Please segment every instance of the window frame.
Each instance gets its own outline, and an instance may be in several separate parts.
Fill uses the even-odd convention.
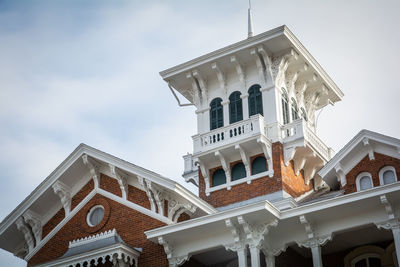
[[[394,173],[395,181],[393,183],[397,182],[398,180],[396,170],[393,166],[387,165],[388,166],[384,166],[379,172],[379,175],[380,185],[388,185],[388,184],[384,184],[384,179],[383,174],[387,171],[392,171]],[[390,184],[392,183],[388,183]]]
[[[229,96],[229,123],[232,124],[243,120],[243,105],[241,95],[243,94],[239,91],[233,91]],[[239,95],[237,99],[232,99],[237,96],[235,95]]]
[[[281,97],[282,113],[282,117],[283,121],[282,121],[284,125],[290,123],[290,112],[289,101],[289,97],[285,89],[283,87],[282,90]]]
[[[224,126],[224,115],[222,102],[222,98],[218,97],[216,98],[214,98],[210,103],[210,109],[209,113],[210,115],[209,117],[210,121],[209,125],[210,129],[210,131],[220,128]],[[217,126],[213,128],[213,113],[215,110],[215,126]],[[217,103],[215,105],[215,107],[213,107],[213,103]],[[219,122],[223,123],[222,124],[221,126]],[[218,117],[221,116],[221,118]]]
[[[356,185],[357,191],[363,191],[368,190],[374,188],[374,184],[373,182],[372,175],[368,172],[361,172],[361,173],[357,175],[356,180]],[[361,185],[360,182],[363,177],[369,177],[369,178],[371,182],[372,187],[370,188],[365,189],[361,189]]]
[[[258,84],[253,84],[248,90],[248,101],[249,117],[254,115],[259,114],[263,116],[263,102],[262,97],[261,86]],[[254,103],[254,113],[252,113],[252,100]],[[261,110],[257,110],[259,109],[256,107],[260,107]],[[259,104],[257,100],[261,101],[260,102]]]

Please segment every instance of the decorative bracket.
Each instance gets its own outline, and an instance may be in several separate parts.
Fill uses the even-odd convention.
[[[272,156],[272,147],[270,142],[265,140],[265,139],[259,137],[258,139],[257,137],[257,143],[261,145],[264,155],[267,160],[269,175],[269,176],[271,179],[274,175],[273,163]]]
[[[294,161],[294,167],[295,175],[297,176],[299,175],[301,170],[304,169],[305,165],[307,161],[307,157],[303,157],[299,159]]]
[[[43,220],[41,216],[31,210],[27,210],[22,216],[27,224],[31,227],[33,235],[37,244],[41,241],[42,237],[42,222]]]
[[[207,196],[211,195],[210,194],[208,191],[210,187],[210,182],[208,172],[206,168],[204,163],[199,159],[197,159],[198,165],[199,163],[200,170],[202,174],[205,183],[206,191],[205,189],[206,195]]]
[[[216,72],[217,78],[220,84],[220,87],[224,92],[226,96],[227,93],[226,81],[224,73],[221,71],[217,63],[218,62],[215,62],[211,64],[211,68]]]
[[[94,186],[95,188],[99,188],[100,186],[100,176],[99,167],[96,163],[95,161],[90,159],[87,154],[83,154],[82,157],[83,162],[89,169],[91,175],[94,181]]]
[[[28,247],[28,251],[31,252],[33,249],[35,244],[34,243],[34,239],[32,234],[29,228],[26,224],[23,218],[24,217],[20,217],[15,221],[18,230],[21,231],[24,236],[25,241]]]
[[[154,197],[152,192],[148,186],[149,183],[146,182],[146,179],[140,176],[137,176],[138,178],[139,183],[146,193],[147,196],[149,200],[151,209],[153,212],[157,212],[156,210],[156,206]],[[151,186],[151,181],[150,184]]]
[[[388,216],[388,219],[394,219],[395,217],[392,206],[388,200],[386,196],[387,195],[381,195],[380,198],[381,203],[385,206],[385,209]]]
[[[367,147],[368,151],[369,159],[370,161],[375,160],[375,157],[373,149],[370,143],[369,144],[369,139],[365,137],[362,141],[364,146]]]
[[[127,199],[128,192],[127,175],[126,175],[116,168],[114,165],[110,164],[109,163],[111,173],[117,180],[119,184],[121,190],[122,196],[123,199]]]
[[[253,48],[250,50],[250,54],[254,57],[258,71],[259,75],[260,82],[261,80],[264,86],[265,86],[267,81],[266,82],[266,77],[264,71],[265,67],[264,66],[263,67],[264,63],[262,60],[262,59],[255,48]]]
[[[284,153],[284,162],[285,166],[288,166],[290,162],[294,157],[296,150],[294,146],[290,146],[292,147],[285,148]]]
[[[246,81],[245,76],[244,69],[240,63],[235,55],[233,56],[231,56],[231,63],[233,63],[235,67],[239,80],[242,84],[242,87],[246,88]]]
[[[188,260],[189,260],[190,256],[189,254],[183,256],[177,257],[173,255],[174,250],[170,243],[165,240],[163,236],[159,236],[161,237],[158,237],[158,243],[164,247],[164,250],[167,256],[167,258],[169,262],[169,266],[172,267],[176,267],[181,265]]]
[[[343,170],[342,166],[339,162],[335,167],[335,169],[337,177],[338,182],[340,182],[342,187],[344,187],[347,183],[346,177]]]
[[[273,83],[273,79],[272,70],[271,68],[272,64],[270,56],[267,54],[269,54],[264,48],[261,44],[257,48],[258,53],[260,54],[264,63],[265,67],[266,82],[267,82],[269,88],[272,88]]]
[[[207,97],[207,86],[205,81],[198,70],[193,70],[192,73],[193,77],[196,79],[196,83],[197,83],[201,91],[203,101],[206,103],[208,102]]]
[[[199,108],[202,104],[201,90],[196,80],[193,76],[191,72],[189,72],[186,74],[186,78],[192,80],[192,89],[194,93],[193,92],[193,97],[195,106]]]
[[[246,176],[249,177],[251,176],[250,165],[250,160],[248,154],[240,144],[236,144],[235,147],[236,150],[239,150],[243,164],[245,165],[246,172]],[[251,181],[247,182],[250,183]]]
[[[244,216],[239,216],[237,217],[239,225],[241,225],[245,234],[246,241],[248,242],[250,247],[256,247],[260,249],[263,247],[262,242],[264,240],[265,236],[268,232],[270,227],[276,227],[278,224],[278,220],[276,219],[273,220],[268,223],[262,224],[257,226],[253,226],[248,223],[243,217]]]
[[[230,169],[227,161],[224,156],[220,151],[216,151],[215,154],[219,159],[223,168],[224,169],[228,185],[230,183],[231,179],[230,173]],[[226,189],[230,190],[231,188],[229,187]]]
[[[52,186],[55,194],[56,194],[59,196],[65,212],[65,216],[67,217],[70,212],[71,208],[71,188],[65,184],[60,181],[56,181]]]

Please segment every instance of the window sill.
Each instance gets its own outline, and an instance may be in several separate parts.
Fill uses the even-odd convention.
[[[244,183],[251,184],[252,180],[258,179],[263,177],[268,176],[271,178],[274,176],[273,170],[270,171],[268,171],[262,172],[254,175],[248,176],[250,177],[245,177],[241,179],[233,181],[228,181],[227,183],[209,188],[206,188],[206,194],[217,191],[223,189],[231,190],[231,187],[237,185]]]

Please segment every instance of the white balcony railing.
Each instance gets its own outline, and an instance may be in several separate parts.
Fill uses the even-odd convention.
[[[255,135],[261,134],[265,134],[264,120],[263,116],[257,114],[249,118],[249,119],[237,122],[224,127],[219,128],[206,133],[193,136],[194,154],[208,150],[231,143],[235,141],[242,140]]]
[[[281,137],[285,142],[289,142],[304,137],[304,140],[310,144],[316,151],[318,153],[327,161],[331,158],[331,154],[332,150],[327,146],[325,144],[312,130],[308,127],[306,122],[300,119],[288,124],[281,127]]]

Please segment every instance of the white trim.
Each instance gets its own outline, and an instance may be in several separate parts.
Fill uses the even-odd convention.
[[[227,179],[227,181],[225,184],[219,185],[214,187],[206,188],[206,193],[210,193],[216,191],[227,188],[228,190],[233,186],[247,182],[249,185],[253,180],[268,176],[272,177],[271,176],[271,170],[269,170],[253,175],[243,178],[233,181],[231,181]]]
[[[355,181],[356,183],[357,192],[358,191],[362,191],[370,189],[374,187],[372,176],[369,172],[363,172],[359,174],[358,174]],[[361,187],[360,180],[365,177],[369,177],[371,183],[371,187],[370,188],[366,188],[362,189]]]
[[[72,218],[97,194],[99,194],[126,206],[139,212],[151,217],[167,224],[172,224],[173,222],[167,218],[163,216],[145,208],[111,193],[99,188],[94,188],[69,214],[69,215],[64,218],[51,232],[47,234],[25,258],[26,261],[29,261],[48,241]]]
[[[390,170],[394,173],[395,181],[393,182],[397,182],[398,180],[396,172],[396,169],[392,166],[386,166],[382,168],[379,172],[380,185],[385,185],[384,182],[383,175],[386,171],[390,171]]]
[[[71,248],[79,246],[90,243],[96,241],[104,239],[115,236],[117,236],[117,233],[115,229],[111,230],[99,233],[95,235],[85,237],[80,239],[74,240],[69,242],[69,248]]]

